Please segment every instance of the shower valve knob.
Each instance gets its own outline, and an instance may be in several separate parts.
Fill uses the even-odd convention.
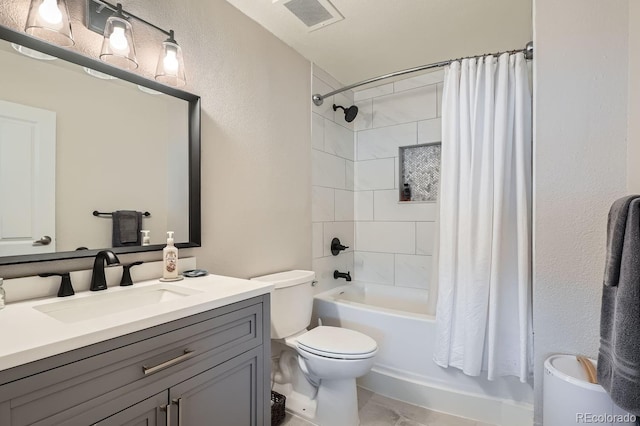
[[[334,237],[331,243],[331,251],[332,255],[337,256],[340,252],[341,251],[345,250],[350,247],[341,244],[339,239]]]

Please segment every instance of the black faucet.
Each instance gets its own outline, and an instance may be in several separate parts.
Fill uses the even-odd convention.
[[[97,253],[94,263],[92,276],[91,279],[90,290],[93,291],[106,290],[107,286],[104,269],[106,260],[107,266],[115,266],[119,264],[119,258],[110,250],[103,250]]]
[[[352,279],[349,271],[345,273],[339,272],[338,270],[334,270],[334,274],[333,275],[334,279],[344,278],[348,282],[352,281]]]

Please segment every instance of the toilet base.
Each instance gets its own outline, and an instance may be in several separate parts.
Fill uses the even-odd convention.
[[[356,382],[355,378],[339,380],[322,380],[318,389],[317,400],[318,407],[313,422],[320,426],[355,426],[359,424],[357,393]]]

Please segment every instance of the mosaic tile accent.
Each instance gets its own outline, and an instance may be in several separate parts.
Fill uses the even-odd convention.
[[[419,145],[400,147],[400,163],[401,172],[400,193],[402,201],[402,190],[406,182],[411,189],[411,197],[410,201],[428,201],[435,202],[438,198],[440,175],[441,143],[432,143]]]

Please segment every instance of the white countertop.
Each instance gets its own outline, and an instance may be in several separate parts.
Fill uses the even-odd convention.
[[[5,308],[0,310],[1,341],[0,346],[0,371],[130,333],[268,293],[274,286],[268,283],[215,275],[209,275],[204,277],[190,278],[166,284],[171,286],[197,290],[198,293],[175,299],[71,323],[58,320],[34,308],[39,306],[76,299],[89,298],[106,294],[112,294],[159,284],[158,279],[136,283],[130,287],[113,286],[104,291],[94,292],[85,291],[66,298],[50,297],[8,304]]]

